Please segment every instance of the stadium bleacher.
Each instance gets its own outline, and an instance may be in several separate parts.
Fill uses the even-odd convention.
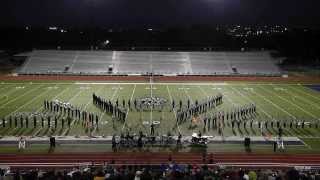
[[[113,74],[144,74],[151,73],[155,74],[208,75],[228,75],[232,74],[257,75],[280,75],[281,71],[276,64],[277,59],[271,57],[270,52],[266,51],[240,52],[179,52],[135,51],[68,51],[46,50],[35,50],[28,54],[28,58],[22,67],[17,72],[21,74],[38,74],[64,73],[77,74],[107,74],[109,65],[113,65]]]

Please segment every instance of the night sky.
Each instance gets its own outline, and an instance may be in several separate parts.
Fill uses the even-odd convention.
[[[33,26],[63,26],[82,27],[86,26],[113,27],[117,26],[124,27],[154,27],[183,25],[204,24],[216,25],[217,24],[278,24],[301,25],[320,25],[320,0],[0,0],[0,26],[24,26],[28,25]]]

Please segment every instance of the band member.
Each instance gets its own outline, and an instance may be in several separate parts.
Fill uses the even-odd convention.
[[[154,124],[152,123],[150,127],[151,127],[151,135],[154,135]]]

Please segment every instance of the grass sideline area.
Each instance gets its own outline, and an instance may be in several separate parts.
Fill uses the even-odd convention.
[[[186,146],[178,148],[174,146],[168,147],[145,147],[141,149],[136,148],[126,149],[118,149],[117,152],[166,152],[171,153],[179,152],[202,153],[248,153],[252,152],[258,154],[309,154],[320,153],[319,142],[313,141],[309,139],[303,139],[304,142],[308,144],[308,146],[298,145],[291,145],[286,147],[285,151],[281,151],[273,152],[273,145],[263,145],[255,144],[250,146],[251,151],[249,152],[247,150],[242,144],[210,144],[206,147],[208,148],[190,147]],[[93,145],[83,144],[57,145],[54,149],[50,149],[50,146],[47,144],[36,144],[34,145],[27,145],[26,149],[18,149],[16,145],[2,145],[0,148],[0,154],[44,154],[48,153],[53,154],[78,153],[102,153],[113,152],[111,144],[91,144]]]
[[[99,115],[100,119],[99,124],[99,129],[95,128],[92,133],[95,136],[119,134],[130,130],[135,132],[142,131],[149,134],[150,128],[143,122],[160,121],[160,124],[155,128],[156,134],[162,135],[170,132],[176,136],[179,132],[186,136],[190,136],[193,132],[197,132],[201,131],[203,135],[218,136],[217,128],[203,131],[203,122],[201,121],[192,129],[190,129],[190,121],[177,125],[174,111],[170,111],[171,102],[174,98],[176,105],[181,99],[185,106],[188,99],[192,102],[205,99],[209,96],[214,96],[219,93],[223,93],[223,104],[212,110],[208,114],[220,111],[227,111],[254,102],[257,106],[258,115],[253,119],[255,122],[253,128],[231,128],[231,124],[227,122],[224,128],[224,136],[257,136],[261,135],[257,122],[279,120],[282,122],[299,121],[303,121],[314,124],[318,123],[320,116],[320,93],[302,84],[286,83],[249,82],[201,83],[153,83],[151,87],[149,83],[136,83],[132,82],[122,83],[100,82],[83,82],[79,83],[67,81],[37,82],[5,81],[0,83],[0,118],[23,112],[27,114],[37,112],[46,113],[43,107],[43,100],[57,100],[70,103],[82,109]],[[135,110],[128,111],[127,117],[124,123],[117,120],[112,120],[111,116],[104,113],[92,103],[92,94],[95,93],[99,96],[114,102],[118,99],[121,105],[123,99],[137,99],[150,96],[163,98],[168,101],[162,112],[157,110],[145,111],[141,113]],[[89,135],[79,122],[74,121],[70,129],[61,126],[58,122],[58,129],[50,128],[41,128],[39,121],[37,128],[33,128],[32,119],[28,128],[3,127],[0,119],[0,136],[38,136],[61,135]],[[289,128],[288,125],[284,130],[284,136],[296,136],[302,139],[308,145],[301,148],[301,152],[316,151],[320,145],[318,141],[320,137],[320,128],[311,127],[300,128]],[[277,132],[277,128],[267,128],[264,133],[272,137],[276,136]],[[231,147],[230,151],[237,148],[240,152],[243,146],[238,145],[233,145],[240,148]],[[1,147],[0,152],[6,151],[6,147]],[[300,147],[292,150],[300,151]],[[260,149],[265,149],[261,146],[256,146]]]

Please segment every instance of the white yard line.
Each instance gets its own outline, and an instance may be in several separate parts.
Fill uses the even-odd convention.
[[[45,93],[49,90],[47,90],[43,92],[26,103],[21,106],[17,109],[6,116],[7,117],[14,114],[16,112],[21,109],[28,104],[30,104],[32,102],[44,93]],[[18,128],[16,127],[12,129],[8,132],[6,133],[9,134]]]
[[[260,111],[261,109],[261,113],[262,112],[272,120],[273,120],[273,119],[272,115],[265,111],[264,108],[263,108],[259,105],[253,101],[248,97],[242,94],[240,91],[235,88],[231,86],[231,89],[236,92],[241,96],[249,100],[249,102],[254,103],[252,104],[256,104],[256,105],[259,109]]]
[[[42,94],[47,92],[48,90],[49,92],[49,89],[45,91],[35,97],[31,100],[21,106],[17,109],[6,116],[7,117],[13,114],[19,110],[23,107],[27,105],[28,104],[29,104],[35,100],[35,99],[40,98],[38,97],[42,95]],[[15,128],[11,130],[8,134],[15,130],[17,127],[15,127]],[[40,108],[41,110],[42,105]],[[40,110],[35,111],[37,112]]]
[[[17,112],[21,109],[27,105],[31,103],[43,95],[43,94],[48,92],[50,90],[46,89],[48,90],[44,91],[33,98],[29,101],[25,103],[18,108],[14,110],[14,111],[7,115],[7,117],[15,113],[16,112]]]
[[[204,91],[204,89],[199,86],[198,87],[207,97],[208,99],[209,97],[208,93]]]
[[[89,98],[88,102],[84,107],[83,109],[86,110],[88,105],[93,101],[89,99],[91,98]],[[103,90],[104,86],[103,86],[100,88],[99,89],[97,92],[99,92],[99,93]],[[71,125],[72,127],[74,123],[74,119],[71,123]],[[96,125],[92,133],[95,131],[97,126]],[[91,96],[90,95],[90,97],[91,97]]]
[[[189,98],[192,104],[194,103],[191,97],[188,92],[189,91],[185,91],[187,90],[183,87],[183,88],[185,92]],[[201,120],[201,124],[204,124],[203,120],[202,122]],[[199,86],[198,85],[198,87],[199,87]],[[200,89],[201,89],[201,88],[200,87]],[[207,96],[207,95],[206,94],[206,96]]]
[[[66,88],[58,94],[52,98],[50,99],[53,100],[57,98],[57,97],[61,95],[67,90],[69,90],[69,86],[68,88]],[[34,136],[36,136],[42,129],[41,128],[37,130],[33,135]],[[43,106],[42,106],[35,112],[39,112],[42,108],[43,110]]]
[[[312,95],[308,93],[307,93],[304,91],[300,89],[296,88],[297,89],[290,87],[292,89],[296,91],[298,91],[308,96],[318,100],[319,101],[320,101],[320,97],[314,96],[316,95]]]
[[[153,106],[151,106],[150,117],[149,124],[151,125],[153,122]],[[152,80],[150,77],[150,96],[152,99],[153,95],[153,89],[152,91],[153,87],[152,84]]]
[[[318,117],[313,114],[305,110],[299,106],[294,103],[293,103],[285,98],[284,98],[280,96],[276,93],[273,93],[272,91],[268,91],[272,94],[273,94],[277,96],[281,99],[295,106],[301,110],[302,111],[316,119],[318,119],[316,118]],[[264,89],[260,87],[260,88],[264,90]]]
[[[193,100],[189,94],[186,90],[185,86],[183,84],[183,89],[185,93],[188,97],[191,103],[193,104],[194,103]]]
[[[174,109],[172,110],[175,117],[177,127],[180,134],[181,134],[181,132],[177,119],[176,121],[177,117],[176,112]],[[170,91],[168,85],[166,85],[166,86],[169,96],[171,104],[173,101],[173,99]]]
[[[74,99],[79,96],[79,94],[84,90],[78,90],[80,91],[76,94],[68,101],[69,103]],[[65,135],[69,128],[68,128],[61,134],[64,135]],[[70,127],[70,129],[73,124],[75,120],[73,119],[71,123]],[[71,104],[72,104],[72,103],[71,102]]]
[[[265,100],[266,101],[273,105],[274,106],[278,109],[284,112],[293,118],[296,119],[296,117],[287,111],[276,104],[274,103],[270,100],[266,98],[260,94],[254,91],[251,91],[254,93]]]
[[[122,132],[126,124],[128,117],[129,109],[128,107],[126,114],[125,120],[123,124],[121,132]],[[135,84],[130,98],[130,102],[132,102],[136,87],[136,86]]]
[[[87,103],[84,107],[83,109],[86,110],[88,105],[92,102],[91,98],[90,100],[91,96],[90,97]],[[101,86],[97,92],[101,93],[99,92],[103,90],[102,89],[105,87],[103,86],[102,87]]]
[[[13,88],[10,86],[4,86],[6,87],[2,87],[0,90],[0,91],[4,91],[2,90],[9,88]],[[0,85],[1,85],[1,84],[0,83]],[[7,92],[8,92],[8,91],[7,90]],[[9,92],[10,92],[10,91],[9,90]]]
[[[16,97],[16,98],[13,99],[4,104],[3,103],[0,107],[1,108],[7,105],[7,104],[11,104],[10,103],[15,101],[15,100],[19,99],[32,92],[40,88],[41,87],[43,86],[41,84],[40,86],[36,88],[32,88],[31,90],[27,91],[21,95]]]
[[[119,89],[120,89],[120,85],[118,85],[118,89],[117,87],[115,91],[114,89],[114,92],[110,100],[112,102]],[[102,112],[99,118],[100,121],[103,117],[104,117],[105,113],[106,112]]]
[[[54,100],[55,99],[62,94],[68,89],[70,89],[68,88],[70,87],[66,88],[59,93],[57,95],[50,99]],[[37,130],[33,135],[34,136],[36,136],[42,129],[41,128]],[[43,106],[40,106],[39,110],[38,108],[36,112],[39,112],[42,108],[43,110]]]
[[[233,106],[237,106],[238,104],[233,102],[232,99],[229,98],[228,95],[224,94],[226,93],[221,92],[221,90],[216,90],[219,92],[224,95],[222,96],[225,97]],[[200,89],[202,89],[201,87]],[[199,87],[200,87],[200,86],[199,85]]]
[[[55,99],[62,94],[68,89],[70,88],[66,88],[63,90],[62,91],[52,98],[51,97],[52,100]],[[39,112],[42,108],[43,110],[43,108],[42,104],[37,110],[36,112]]]
[[[14,88],[10,90],[0,96],[0,98],[6,97],[7,95],[7,97],[16,91],[20,90],[19,89],[12,87]]]
[[[272,117],[269,113],[264,110],[264,108],[260,108],[260,106],[258,105],[248,97],[244,95],[238,90],[235,88],[231,87],[232,90],[236,92],[243,97],[249,100],[249,102],[250,102],[257,105],[258,108],[259,106],[259,110],[260,110],[271,119],[272,119]]]
[[[310,101],[311,100],[309,100],[305,98],[300,97],[302,96],[297,96],[297,95],[289,91],[284,91],[288,94],[290,94],[290,95],[295,97],[296,98],[300,99],[305,102],[306,102],[311,105],[317,108],[318,109],[320,109],[320,105]]]

